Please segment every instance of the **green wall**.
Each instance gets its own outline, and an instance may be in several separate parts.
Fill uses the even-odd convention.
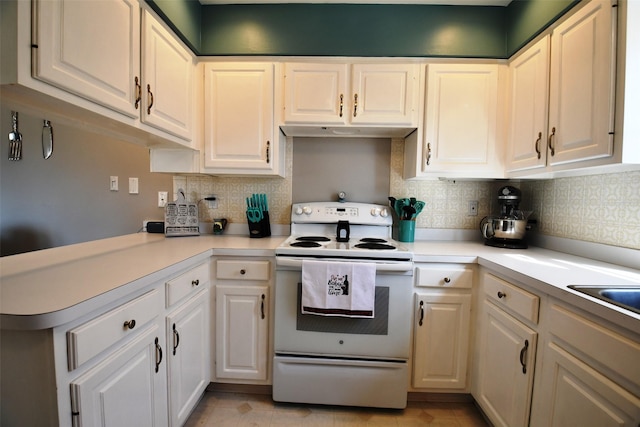
[[[284,56],[443,57],[508,58],[580,0],[514,0],[506,7],[425,5],[321,4],[273,4],[213,5],[201,6],[197,0],[146,0],[176,31],[198,55],[234,56],[251,55]]]

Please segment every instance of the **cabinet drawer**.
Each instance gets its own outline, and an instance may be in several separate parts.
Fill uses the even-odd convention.
[[[484,290],[487,297],[498,305],[509,309],[516,314],[527,320],[537,324],[539,311],[539,297],[509,283],[491,274],[486,273],[485,276],[485,285]]]
[[[166,283],[166,302],[168,307],[183,299],[186,296],[197,291],[206,285],[209,281],[209,262],[196,267],[181,275],[167,282]]]
[[[636,386],[640,387],[640,370],[637,365],[640,358],[640,343],[636,340],[623,336],[595,321],[582,316],[558,305],[553,305],[549,313],[550,333],[574,347],[587,356],[603,365],[623,378],[630,381]]]
[[[433,265],[419,265],[416,269],[416,286],[423,287],[456,288],[471,288],[473,280],[473,267],[469,266],[453,264],[435,264]]]
[[[217,260],[216,277],[217,279],[238,280],[269,280],[270,276],[270,261],[255,261],[233,260]]]
[[[158,290],[153,290],[98,317],[67,332],[69,370],[73,370],[128,335],[134,334],[158,315],[162,305],[161,294]]]

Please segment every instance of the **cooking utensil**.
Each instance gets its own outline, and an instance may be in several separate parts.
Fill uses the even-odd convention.
[[[415,216],[418,216],[422,211],[425,206],[425,202],[421,201],[416,201],[414,205],[413,206],[415,209]]]
[[[405,205],[403,208],[403,215],[402,219],[406,220],[410,220],[414,219],[416,213],[416,209],[413,206],[409,205]]]
[[[42,131],[42,145],[43,155],[44,159],[48,159],[52,155],[53,147],[53,129],[49,121],[45,119]]]
[[[11,161],[17,161],[22,159],[22,136],[18,129],[18,112],[12,111],[12,131],[8,134],[9,144],[9,154],[8,159]]]

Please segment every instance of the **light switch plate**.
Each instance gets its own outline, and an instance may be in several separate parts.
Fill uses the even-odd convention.
[[[138,182],[138,178],[134,177],[130,177],[129,180],[129,194],[138,194],[139,192]]]

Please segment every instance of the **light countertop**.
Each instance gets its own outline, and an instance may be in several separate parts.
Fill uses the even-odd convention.
[[[254,239],[237,235],[208,235],[166,238],[161,234],[140,233],[0,258],[0,314],[3,328],[46,328],[62,324],[89,310],[96,309],[107,300],[127,295],[138,289],[151,285],[174,271],[196,265],[211,256],[274,256],[274,250],[287,236]],[[523,250],[500,249],[486,246],[478,242],[454,241],[421,241],[404,245],[414,253],[414,262],[477,263],[541,292],[566,301],[640,333],[640,315],[599,301],[567,288],[571,284],[640,284],[640,270],[615,265],[544,249],[533,247]]]

